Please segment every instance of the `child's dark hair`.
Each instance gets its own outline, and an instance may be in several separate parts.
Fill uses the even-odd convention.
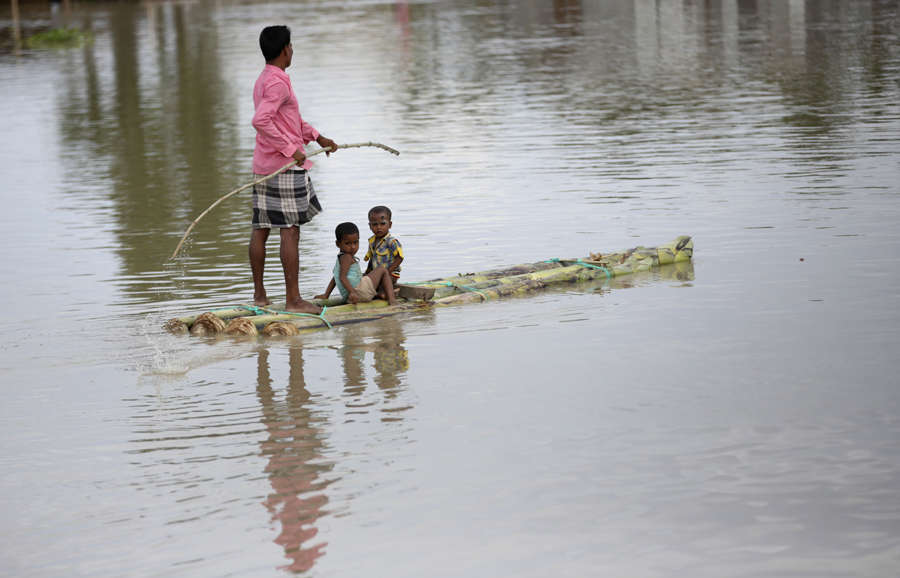
[[[290,29],[286,26],[280,25],[265,27],[260,34],[259,39],[260,47],[266,62],[270,62],[279,56],[284,48],[291,42],[291,36]]]
[[[371,208],[368,212],[368,215],[385,213],[390,221],[392,218],[392,211],[386,206],[380,205]]]
[[[348,235],[355,234],[359,234],[358,227],[354,223],[350,222],[343,222],[336,227],[335,232],[336,241],[341,241],[343,237]]]

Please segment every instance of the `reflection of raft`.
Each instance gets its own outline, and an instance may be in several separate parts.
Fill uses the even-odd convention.
[[[661,271],[672,268],[676,277],[681,277],[680,268],[691,263],[694,242],[687,236],[680,236],[669,244],[652,248],[639,247],[618,253],[593,254],[583,259],[555,259],[478,273],[462,274],[456,276],[400,286],[398,304],[392,307],[380,300],[354,305],[341,303],[337,297],[320,304],[326,306],[322,315],[297,314],[245,305],[170,320],[164,326],[169,332],[208,335],[221,333],[241,335],[251,335],[261,332],[267,335],[292,335],[296,332],[370,320],[422,307],[473,302],[524,294],[550,286],[581,281],[609,279],[666,266]]]

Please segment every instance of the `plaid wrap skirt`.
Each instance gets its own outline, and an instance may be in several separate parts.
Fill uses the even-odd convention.
[[[252,217],[252,225],[253,229],[284,228],[307,223],[322,210],[307,171],[302,169],[291,169],[261,183],[254,185],[252,197],[253,212]],[[255,180],[266,175],[254,175]]]

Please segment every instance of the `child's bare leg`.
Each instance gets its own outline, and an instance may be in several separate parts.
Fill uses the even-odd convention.
[[[383,288],[379,285],[377,288],[376,294],[375,298],[386,300],[388,300],[388,299]],[[393,292],[394,296],[398,295],[395,288]]]
[[[391,276],[385,267],[381,266],[372,271],[369,275],[375,287],[379,294],[383,294],[385,299],[392,305],[396,305],[396,299],[391,281]]]
[[[389,272],[388,273],[388,277],[389,277],[391,282],[391,286],[395,296],[399,294],[398,291],[399,291],[397,286],[399,282],[399,278],[395,276]]]

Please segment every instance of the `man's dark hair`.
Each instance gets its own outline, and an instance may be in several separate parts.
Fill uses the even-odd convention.
[[[354,223],[350,222],[343,222],[336,227],[335,232],[336,241],[340,241],[345,236],[353,234],[359,234],[359,229]]]
[[[259,39],[260,47],[266,62],[270,62],[279,56],[284,48],[291,42],[291,35],[290,30],[287,26],[281,25],[265,27],[260,34]]]
[[[392,213],[390,209],[386,206],[379,205],[371,208],[368,212],[368,215],[385,213],[390,221],[392,218]]]

